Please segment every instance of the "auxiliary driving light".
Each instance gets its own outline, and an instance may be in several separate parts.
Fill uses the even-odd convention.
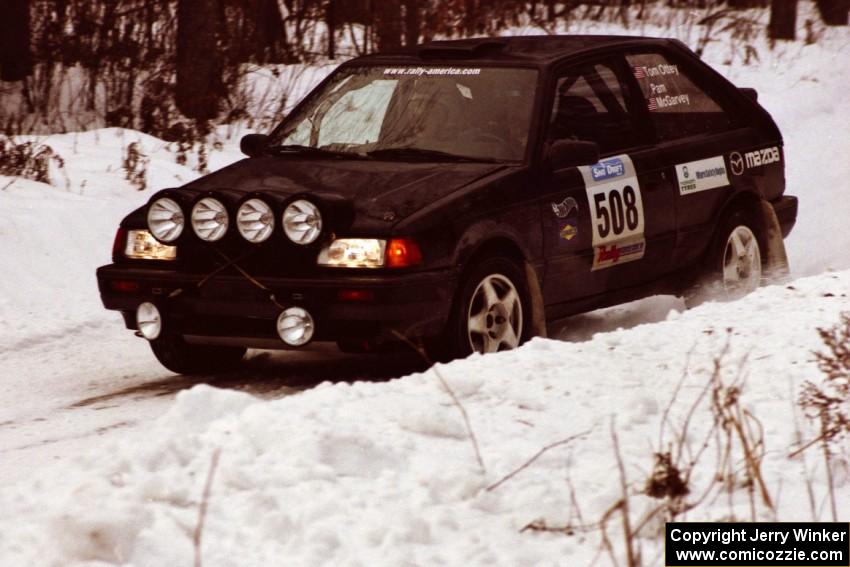
[[[263,242],[269,238],[274,230],[275,220],[275,216],[270,206],[263,200],[257,198],[253,198],[244,202],[239,208],[237,212],[237,227],[243,238],[252,243],[257,244]]]
[[[282,341],[288,345],[293,346],[302,346],[310,341],[314,333],[314,322],[312,316],[305,310],[299,307],[290,307],[283,311],[277,319],[277,331]]]
[[[222,202],[215,198],[209,197],[202,199],[195,204],[192,210],[191,217],[192,226],[195,233],[200,239],[209,242],[214,242],[219,240],[226,234],[229,224],[229,216],[226,207]]]
[[[153,303],[147,302],[143,302],[138,307],[136,311],[136,320],[139,331],[145,339],[152,341],[158,338],[162,329],[162,319],[159,310]]]
[[[300,245],[307,245],[316,241],[321,233],[322,227],[322,216],[317,206],[308,200],[300,199],[289,204],[284,211],[282,218],[284,231],[287,237],[293,242]]]
[[[177,240],[183,232],[185,221],[184,214],[179,204],[174,200],[168,197],[164,197],[156,200],[149,206],[147,216],[148,227],[152,235],[161,242],[167,243],[171,243]]]

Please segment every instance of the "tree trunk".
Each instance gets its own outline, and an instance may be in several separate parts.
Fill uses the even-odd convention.
[[[822,18],[825,24],[832,26],[844,26],[848,25],[848,12],[850,12],[850,1],[846,0],[818,0],[817,4]]]
[[[0,80],[7,81],[19,81],[30,75],[32,71],[31,40],[29,0],[3,0],[5,6],[2,17],[0,17]]]
[[[176,74],[177,78],[176,91],[176,104],[181,113],[190,118],[201,121],[212,119],[218,112],[218,103],[222,88],[222,65],[217,43],[219,12],[218,0],[178,0],[178,17]]]
[[[770,39],[794,40],[796,28],[797,0],[773,0],[771,6],[771,14],[768,29]]]
[[[327,45],[328,57],[331,59],[335,59],[335,45],[336,23],[336,19],[335,0],[328,0],[325,10],[325,16],[327,31],[327,35],[328,47]]]
[[[419,43],[420,30],[421,26],[420,4],[420,0],[404,0],[405,12],[405,46],[413,46]]]
[[[401,9],[400,0],[373,0],[375,32],[377,37],[377,47],[378,51],[394,50],[401,47]]]

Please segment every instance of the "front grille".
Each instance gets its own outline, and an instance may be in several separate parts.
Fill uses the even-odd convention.
[[[313,247],[302,247],[276,239],[260,245],[252,245],[240,239],[227,239],[222,242],[208,243],[193,239],[187,239],[179,244],[178,251],[181,271],[196,274],[207,274],[233,260],[240,258],[238,265],[254,277],[307,277],[317,275],[316,263],[317,249]],[[224,275],[238,275],[238,271],[232,266],[221,273]]]

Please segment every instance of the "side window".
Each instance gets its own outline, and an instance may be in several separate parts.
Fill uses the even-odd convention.
[[[565,139],[570,140],[592,141],[599,145],[601,153],[610,153],[635,145],[638,138],[635,126],[626,109],[623,85],[612,68],[606,64],[598,63],[581,66],[566,72],[558,79],[548,134],[548,142]]]
[[[700,134],[720,132],[732,128],[732,122],[729,116],[712,96],[696,85],[679,65],[671,63],[664,55],[657,53],[627,54],[627,60],[643,93],[652,123],[660,140],[667,141]]]

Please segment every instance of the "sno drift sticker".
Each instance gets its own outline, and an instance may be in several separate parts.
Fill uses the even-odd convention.
[[[622,160],[618,158],[612,158],[598,162],[597,164],[590,166],[592,176],[594,181],[599,181],[621,176],[625,174],[625,166]]]
[[[583,166],[579,168],[585,184],[588,199],[591,209],[592,243],[594,251],[593,270],[601,269],[642,258],[645,250],[644,225],[644,215],[640,188],[634,166],[629,156],[624,154],[603,161],[591,166]]]
[[[711,158],[675,165],[680,195],[685,195],[730,185],[724,160],[720,155]]]

